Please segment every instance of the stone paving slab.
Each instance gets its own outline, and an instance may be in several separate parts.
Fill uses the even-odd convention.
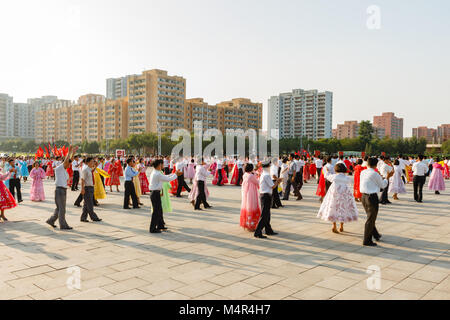
[[[272,300],[327,299],[373,300],[378,299],[450,299],[450,195],[448,191],[439,196],[425,189],[423,205],[412,201],[412,185],[407,185],[408,193],[389,206],[381,206],[377,226],[384,237],[376,249],[361,246],[365,219],[364,209],[359,203],[360,218],[358,222],[346,224],[344,234],[331,233],[331,225],[316,218],[320,203],[315,195],[316,183],[312,181],[303,186],[304,200],[284,202],[285,208],[272,211],[272,225],[279,235],[266,240],[255,239],[252,234],[239,227],[241,190],[234,186],[219,187],[208,185],[211,195],[209,202],[214,206],[213,210],[194,212],[185,195],[182,199],[172,198],[174,213],[164,214],[170,232],[154,235],[148,233],[150,218],[150,200],[148,195],[141,198],[145,205],[141,210],[122,210],[123,193],[109,193],[96,210],[103,223],[80,223],[81,209],[72,205],[79,193],[68,191],[67,221],[75,229],[69,232],[51,228],[44,223],[54,209],[52,180],[44,183],[48,199],[41,203],[32,203],[29,199],[30,182],[23,183],[24,202],[14,209],[6,212],[9,222],[0,224],[0,299],[96,299],[115,300],[120,299],[157,300],[186,299],[268,299]],[[80,272],[80,288],[76,286],[74,269]],[[380,274],[369,274],[367,269],[379,268]],[[450,190],[450,182],[446,180],[447,190]]]

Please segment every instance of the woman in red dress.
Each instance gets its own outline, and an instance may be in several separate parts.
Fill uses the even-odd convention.
[[[363,160],[362,159],[358,159],[357,162],[357,164],[354,169],[354,197],[357,202],[360,202],[362,197],[362,195],[360,191],[360,176],[361,172],[368,168],[362,166],[363,162]]]
[[[108,172],[108,173],[111,177],[110,179],[105,182],[107,182],[107,186],[110,186],[110,192],[113,192],[112,187],[114,185],[116,186],[117,192],[121,192],[119,191],[120,181],[120,176],[123,176],[123,172],[121,163],[119,159],[117,159],[114,163],[110,165]]]
[[[9,179],[11,173],[9,172],[5,174],[0,173],[0,218],[2,219],[2,223],[8,221],[4,214],[5,210],[14,208],[17,205],[15,200],[8,188],[7,188],[3,182],[4,181]]]
[[[49,177],[54,177],[53,161],[51,159],[47,164],[46,173],[46,175],[49,179]]]
[[[139,170],[139,178],[141,190],[141,193],[144,195],[150,192],[149,187],[149,183],[148,179],[146,175],[146,169],[147,169],[143,158],[141,158],[138,166]]]

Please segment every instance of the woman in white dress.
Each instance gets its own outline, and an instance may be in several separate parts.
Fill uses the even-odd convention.
[[[351,189],[349,186],[352,179],[346,175],[347,169],[343,163],[337,163],[334,169],[336,174],[327,173],[325,178],[332,183],[328,191],[323,200],[317,217],[325,221],[332,222],[333,226],[332,231],[335,233],[344,232],[344,223],[355,221],[358,219],[358,212],[355,200]],[[338,232],[336,223],[340,223],[340,229]]]
[[[402,179],[403,170],[401,169],[399,160],[397,158],[394,163],[394,175],[390,178],[390,182],[388,191],[389,193],[393,193],[393,199],[395,200],[399,200],[398,195],[399,194],[404,194],[406,193],[406,189],[404,183]]]

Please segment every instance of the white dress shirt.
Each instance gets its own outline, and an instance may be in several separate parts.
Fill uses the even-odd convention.
[[[273,164],[272,164],[270,168],[270,176],[273,180],[273,176],[278,177],[278,166],[277,166]]]
[[[196,167],[196,171],[195,175],[194,180],[199,181],[206,181],[208,175],[210,174],[203,165],[197,165]]]
[[[267,193],[272,194],[274,184],[268,170],[265,168],[264,168],[259,180],[260,188],[260,193],[263,194]]]
[[[360,177],[360,192],[366,194],[370,194],[379,193],[381,189],[385,189],[386,188],[388,184],[388,180],[382,178],[379,173],[372,169],[373,168],[369,168],[361,172]]]
[[[69,178],[69,175],[67,171],[64,167],[64,164],[60,164],[59,166],[54,169],[55,177],[55,183],[56,187],[68,188],[67,187],[67,182]]]
[[[177,179],[177,175],[175,173],[170,175],[165,175],[161,173],[161,172],[157,170],[153,170],[150,176],[150,184],[149,189],[152,191],[158,191],[162,190],[163,182],[169,182],[174,180]]]
[[[72,170],[75,171],[79,171],[78,164],[80,163],[76,160],[73,160],[72,163]]]
[[[238,169],[242,169],[243,167],[243,162],[240,158],[237,162],[237,165]]]
[[[220,170],[223,168],[223,161],[219,160],[217,160],[216,164],[217,162],[217,169]]]
[[[428,173],[429,169],[428,165],[426,164],[422,161],[417,161],[419,162],[415,162],[412,167],[414,177],[415,176],[424,176]]]
[[[387,164],[383,162],[382,163],[380,166],[379,171],[382,177],[385,178],[387,177],[389,173],[393,170],[393,168]]]
[[[315,159],[315,164],[317,169],[319,169],[323,167],[323,160],[319,159],[317,159],[316,161]]]

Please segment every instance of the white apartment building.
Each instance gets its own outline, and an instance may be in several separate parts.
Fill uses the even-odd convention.
[[[322,92],[315,90],[294,89],[291,93],[282,93],[277,96],[272,96],[268,101],[268,107],[265,115],[265,125],[269,133],[274,129],[279,129],[279,138],[289,138],[306,137],[314,140],[332,137],[333,93],[328,91]]]
[[[14,108],[13,97],[9,96],[10,95],[0,93],[0,137],[14,137]]]

